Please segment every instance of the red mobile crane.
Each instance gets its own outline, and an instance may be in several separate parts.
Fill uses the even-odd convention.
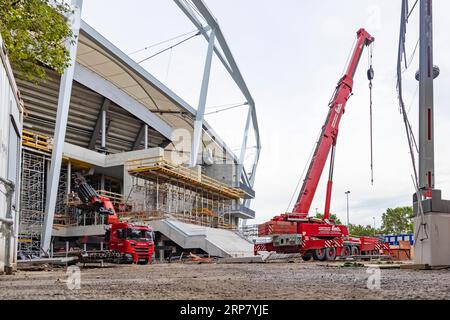
[[[375,40],[366,30],[360,29],[357,33],[356,45],[344,76],[339,81],[329,105],[329,111],[297,201],[292,212],[281,215],[264,224],[259,226],[259,236],[270,236],[270,242],[255,243],[255,254],[259,251],[274,251],[282,253],[290,253],[299,252],[308,260],[312,257],[316,260],[333,260],[338,256],[346,257],[353,254],[367,253],[376,254],[381,250],[386,249],[386,245],[377,238],[364,237],[358,238],[350,238],[347,227],[342,225],[335,225],[330,219],[330,205],[333,181],[333,174],[335,151],[340,121],[345,111],[345,106],[352,93],[354,75],[356,71],[365,46],[370,46]],[[323,219],[307,217],[322,173],[331,150],[330,168],[326,196],[324,215]],[[371,66],[368,72],[369,81],[373,79],[374,73]]]
[[[81,201],[90,206],[94,206],[99,213],[106,216],[105,222],[108,226],[105,236],[107,246],[107,250],[103,252],[96,252],[87,253],[87,258],[108,257],[119,258],[121,262],[132,263],[152,263],[152,259],[154,252],[154,235],[151,227],[142,225],[138,225],[119,221],[113,204],[108,197],[100,196],[91,185],[87,183],[84,177],[79,174],[75,174],[75,179],[76,191]]]

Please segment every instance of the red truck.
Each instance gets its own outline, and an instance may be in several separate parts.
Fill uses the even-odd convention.
[[[256,240],[254,248],[255,255],[261,251],[274,251],[280,253],[301,253],[304,260],[333,260],[337,257],[347,257],[351,255],[370,254],[379,254],[389,249],[388,244],[376,237],[350,237],[347,226],[335,224],[330,218],[330,208],[333,180],[334,159],[340,121],[345,111],[346,104],[352,94],[353,84],[353,78],[365,46],[369,46],[374,42],[374,38],[364,29],[360,29],[357,33],[357,41],[345,74],[339,81],[328,107],[328,114],[312,158],[299,196],[292,213],[282,214],[259,226],[259,234],[260,238]],[[331,152],[329,176],[326,193],[324,215],[323,219],[307,217],[327,160]],[[367,73],[370,82],[373,78],[374,74],[371,65]]]
[[[105,234],[105,241],[107,247],[105,251],[98,251],[88,252],[84,255],[84,259],[94,259],[103,257],[114,259],[119,258],[120,263],[142,263],[147,264],[152,263],[155,245],[154,242],[154,232],[150,226],[132,224],[127,222],[122,222],[118,221],[118,217],[113,204],[108,197],[101,196],[86,182],[85,178],[76,172],[74,179],[77,193],[81,201],[87,205],[92,206],[101,214],[106,216],[105,222],[107,225],[107,230]]]
[[[150,226],[137,225],[124,222],[118,222],[111,225],[105,237],[107,242],[107,248],[120,253],[122,262],[129,263],[142,263],[147,264],[152,263],[152,259],[154,252],[154,234]]]

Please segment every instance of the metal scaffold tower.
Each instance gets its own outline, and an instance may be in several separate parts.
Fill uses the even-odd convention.
[[[228,229],[232,229],[237,227],[234,223],[231,215],[233,200],[204,190],[200,188],[178,181],[168,181],[162,177],[155,176],[153,180],[143,180],[139,178],[133,177],[133,187],[128,204],[132,211],[128,212],[121,212],[120,214],[122,219],[157,220],[168,218],[174,218],[180,221],[188,223],[216,228]]]
[[[20,222],[19,232],[18,251],[26,255],[39,255],[41,243],[41,234],[43,226],[45,202],[45,189],[46,167],[48,156],[41,154],[32,152],[24,149],[22,155],[22,176],[20,206],[21,210],[19,224]]]
[[[237,228],[237,224],[232,217],[233,206],[235,207],[244,195],[241,190],[231,187],[205,175],[198,171],[168,162],[162,157],[148,158],[128,161],[126,165],[128,172],[133,178],[133,188],[130,194],[132,201],[132,215],[141,212],[144,219],[153,220],[168,218],[174,218],[184,222],[194,224],[216,228],[231,229]]]

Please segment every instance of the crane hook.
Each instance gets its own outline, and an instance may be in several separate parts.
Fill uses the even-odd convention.
[[[372,66],[373,65],[371,65],[368,70],[367,73],[368,80],[371,82],[374,78],[375,72],[374,74],[374,70]]]

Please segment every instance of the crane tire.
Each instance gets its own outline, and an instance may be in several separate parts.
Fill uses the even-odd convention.
[[[351,249],[351,255],[353,256],[357,255],[360,255],[360,252],[358,247],[354,246],[352,246]]]
[[[326,259],[326,249],[324,248],[320,248],[322,249],[317,249],[313,250],[313,253],[312,253],[314,260],[321,261],[325,261]]]
[[[336,258],[337,253],[336,248],[332,247],[328,248],[325,249],[326,256],[326,260],[330,261],[334,261]]]
[[[304,253],[302,256],[303,261],[312,261],[310,260],[314,257],[313,256],[312,252],[308,251],[309,252]]]
[[[351,256],[352,251],[350,247],[351,246],[344,246],[342,249],[341,253],[341,257],[344,258],[344,259],[349,257],[350,256]]]

